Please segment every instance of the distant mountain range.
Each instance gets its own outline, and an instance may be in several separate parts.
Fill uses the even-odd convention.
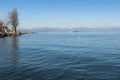
[[[120,27],[103,27],[99,28],[101,27],[97,28],[90,28],[86,27],[74,28],[55,28],[41,27],[36,27],[38,28],[28,29],[20,29],[20,31],[27,31],[40,32],[120,32]]]

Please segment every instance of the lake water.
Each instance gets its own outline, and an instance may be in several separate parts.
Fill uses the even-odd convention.
[[[60,32],[62,33],[48,32],[41,32],[37,34],[28,34],[17,37],[10,37],[0,38],[0,80],[120,80],[120,33],[68,33]]]

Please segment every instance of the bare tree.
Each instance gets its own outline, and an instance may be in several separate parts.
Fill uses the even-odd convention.
[[[19,23],[18,17],[18,13],[16,8],[14,9],[13,9],[11,13],[9,15],[10,23],[12,26],[12,32],[15,33],[16,33],[16,30]],[[8,21],[8,23],[9,23],[9,22]]]
[[[11,23],[9,17],[6,17],[3,21],[5,26],[7,26],[7,27],[11,25]]]
[[[3,26],[3,22],[4,21],[0,20],[0,27]]]

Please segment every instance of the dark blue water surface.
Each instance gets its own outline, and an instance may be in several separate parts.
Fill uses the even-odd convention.
[[[120,33],[61,33],[45,32],[41,32],[37,34],[28,34],[16,37],[10,37],[0,38],[0,80],[120,80]]]

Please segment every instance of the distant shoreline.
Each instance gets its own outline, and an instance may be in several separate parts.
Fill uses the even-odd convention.
[[[120,32],[120,27],[106,27],[108,28],[104,27],[92,28],[88,27],[84,27],[72,28],[55,28],[49,27],[51,28],[45,27],[36,27],[38,28],[28,29],[22,29],[19,31],[27,31],[40,32]]]

